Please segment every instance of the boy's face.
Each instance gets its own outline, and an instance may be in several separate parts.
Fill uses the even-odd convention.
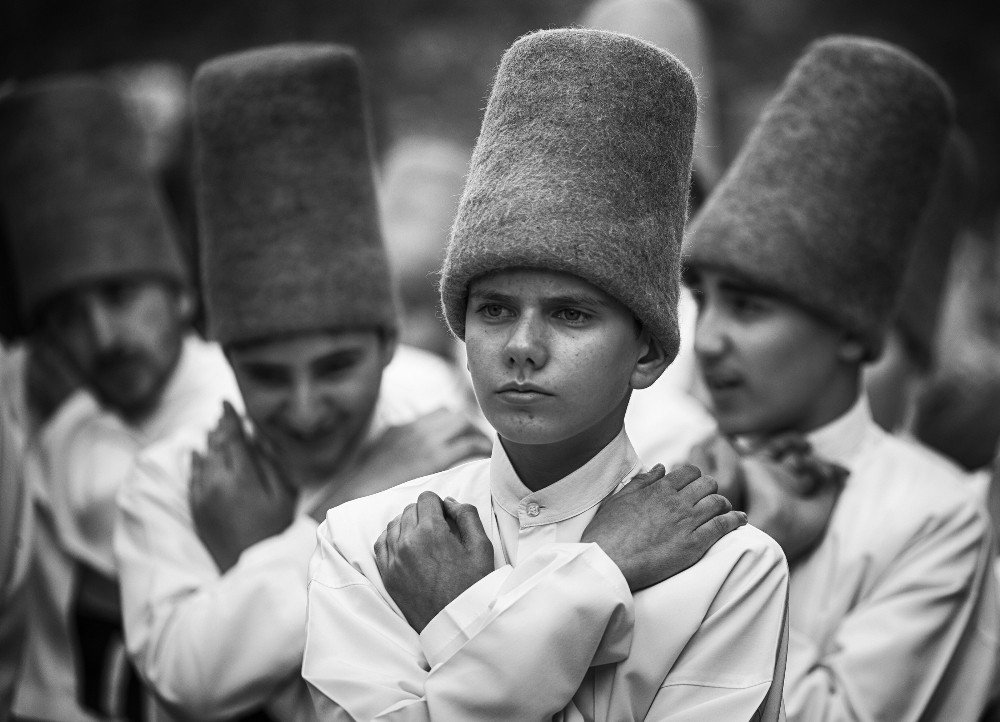
[[[138,420],[155,409],[179,359],[183,338],[189,318],[190,302],[187,296],[172,285],[164,281],[142,278],[110,280],[92,283],[58,296],[43,312],[42,322],[44,330],[56,340],[91,391],[108,407],[130,420]]]
[[[297,486],[328,480],[361,442],[378,398],[383,370],[391,358],[395,346],[375,330],[342,332],[317,332],[258,342],[229,349],[229,355],[248,413],[260,435],[275,453],[281,466]]]
[[[567,273],[513,268],[480,277],[470,284],[466,321],[467,360],[476,395],[488,421],[505,440],[522,444],[548,444],[571,440],[602,445],[620,429],[631,389],[649,386],[666,366],[665,362],[654,371],[646,369],[640,360],[649,354],[651,341],[625,306],[586,281]]]
[[[686,280],[698,303],[695,349],[698,364],[711,398],[712,410],[722,433],[729,435],[767,435],[787,431],[808,432],[836,418],[854,401],[858,374],[855,366],[844,363],[844,357],[862,353],[861,347],[838,329],[792,304],[754,288],[737,278],[711,270],[699,270],[689,274]]]

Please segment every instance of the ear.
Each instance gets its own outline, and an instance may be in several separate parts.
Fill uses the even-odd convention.
[[[837,356],[840,361],[853,365],[859,365],[871,359],[871,350],[868,345],[860,336],[853,332],[844,330],[842,333],[837,348]]]
[[[631,375],[631,387],[636,390],[648,388],[659,378],[673,359],[669,359],[661,343],[643,326],[640,332],[639,341],[640,355],[636,362]]]
[[[176,300],[176,306],[179,317],[183,320],[185,324],[190,323],[194,317],[195,309],[195,302],[193,293],[189,288],[183,287],[177,291]]]

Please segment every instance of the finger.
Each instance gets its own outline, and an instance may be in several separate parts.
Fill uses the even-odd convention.
[[[666,475],[665,480],[673,488],[678,491],[683,489],[702,476],[701,470],[690,464],[685,464]]]
[[[453,500],[444,500],[444,510],[454,521],[459,531],[463,544],[467,545],[478,537],[486,537],[486,533],[477,509],[474,505],[460,503]]]
[[[444,513],[442,507],[442,501],[438,495],[431,491],[424,491],[419,495],[415,508],[417,523],[433,526],[440,524],[444,524]]]
[[[711,519],[733,511],[733,507],[729,499],[723,495],[715,493],[704,497],[697,502],[693,508],[693,515],[692,519],[695,528],[699,527]]]
[[[714,477],[706,475],[701,475],[681,489],[682,497],[684,499],[693,506],[704,497],[718,493],[718,484]]]
[[[698,542],[709,547],[726,535],[745,525],[747,521],[747,515],[741,511],[730,511],[730,512],[712,517],[696,529],[693,535]]]
[[[800,434],[788,432],[771,438],[764,443],[759,451],[769,457],[775,460],[780,460],[790,454],[808,454],[811,450],[811,446],[806,438]]]
[[[403,511],[400,518],[400,527],[399,532],[400,536],[411,531],[416,527],[418,520],[416,503],[411,503],[406,506]]]
[[[402,515],[398,515],[389,522],[385,531],[386,541],[390,554],[395,549],[399,542],[401,519]]]
[[[380,574],[384,578],[386,571],[389,566],[389,553],[387,541],[387,531],[383,531],[377,539],[373,547],[375,555],[376,564]]]
[[[248,449],[252,463],[256,466],[262,486],[269,495],[276,498],[294,496],[296,492],[289,482],[287,482],[280,470],[275,458],[259,444],[255,442],[249,444]]]
[[[644,472],[639,473],[630,480],[621,491],[613,495],[613,498],[619,502],[630,494],[638,492],[661,480],[665,477],[666,473],[664,466],[658,463],[648,470]]]
[[[188,492],[189,499],[192,503],[202,498],[204,491],[204,486],[202,474],[202,466],[203,462],[202,458],[196,451],[192,451],[191,456],[191,469]]]
[[[705,445],[699,444],[692,448],[688,457],[688,463],[706,472],[712,472],[716,467],[713,456],[709,450]],[[680,464],[673,468],[679,468]]]

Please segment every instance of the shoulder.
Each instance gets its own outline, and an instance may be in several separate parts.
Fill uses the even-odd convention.
[[[159,504],[168,503],[172,506],[181,502],[186,506],[191,454],[195,451],[203,451],[205,446],[205,431],[198,429],[182,429],[173,434],[150,444],[136,455],[133,467],[119,493],[118,504],[126,509],[133,507],[140,499]]]
[[[788,569],[784,552],[775,540],[757,527],[747,524],[721,538],[706,554],[705,559],[717,559],[734,567],[740,566],[754,569],[761,574],[776,574],[781,577],[787,577]]]
[[[873,479],[867,484],[889,504],[899,505],[897,508],[936,517],[957,514],[970,515],[982,508],[982,502],[971,476],[943,456],[915,440],[890,434],[879,430],[876,438],[877,454],[874,460],[879,478]]]
[[[217,343],[206,341],[192,334],[185,338],[182,355],[174,376],[165,391],[160,407],[154,417],[148,422],[146,431],[150,441],[165,438],[186,427],[196,427],[205,433],[214,426],[221,414],[223,401],[228,399],[239,412],[243,410],[242,398],[234,374],[222,349]]]
[[[431,491],[442,497],[450,496],[463,503],[473,503],[485,493],[485,498],[489,499],[489,459],[480,459],[433,474],[412,480],[378,493],[342,504],[329,510],[319,532],[320,536],[342,548],[359,548],[370,552],[371,546],[392,519],[399,515],[408,504],[415,502],[422,492]]]

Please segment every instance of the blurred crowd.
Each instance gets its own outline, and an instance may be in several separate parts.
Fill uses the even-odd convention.
[[[569,30],[524,36],[504,54],[475,147],[444,132],[395,133],[378,149],[362,56],[344,45],[294,42],[208,58],[193,76],[171,62],[120,63],[100,71],[3,82],[0,97],[0,720],[609,719],[1000,720],[1000,582],[995,537],[1000,515],[1000,219],[982,196],[984,157],[960,123],[954,95],[923,61],[878,39],[837,37],[801,48],[780,89],[761,102],[739,154],[723,154],[725,128],[709,26],[699,6],[686,0],[596,0]],[[520,429],[485,399],[484,332],[471,321],[478,279],[500,277],[481,308],[495,330],[531,279],[527,268],[596,288],[628,312],[660,365],[637,360],[609,437],[551,438],[532,414]],[[404,482],[430,476],[444,534],[492,541],[483,571],[421,618],[414,590],[455,575],[451,556],[426,572],[435,548],[387,541],[429,502]],[[684,526],[675,501],[647,501],[628,518],[611,504],[655,469],[680,494],[684,468],[710,481],[697,500],[717,499],[718,536],[702,542],[661,541],[643,525]],[[614,363],[587,377],[593,360],[581,352],[566,364],[594,408],[616,387]],[[534,368],[552,333],[532,327],[508,337],[504,363]],[[587,520],[546,519],[547,508],[594,493],[579,473],[618,479],[587,505]],[[591,540],[606,554],[548,559],[544,547]],[[516,482],[511,520],[501,514],[498,458]],[[386,561],[409,549],[424,576],[416,583]],[[561,455],[528,464],[535,437]],[[609,590],[624,592],[602,616],[592,609]],[[661,86],[657,62],[687,70]]]

